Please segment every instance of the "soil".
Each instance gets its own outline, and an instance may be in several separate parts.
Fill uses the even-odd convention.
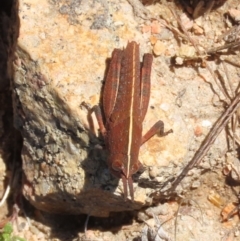
[[[23,140],[20,133],[13,126],[13,113],[10,84],[0,87],[0,137],[1,142],[0,153],[0,196],[3,197],[7,189],[11,187],[10,193],[5,201],[0,205],[0,228],[8,221],[12,222],[14,229],[14,235],[22,237],[29,241],[58,240],[105,240],[154,240],[219,241],[235,241],[240,240],[240,225],[238,211],[240,187],[239,140],[238,111],[234,115],[230,122],[218,136],[212,149],[208,151],[200,164],[192,169],[178,186],[175,194],[167,198],[155,199],[152,205],[138,211],[113,213],[108,218],[102,218],[85,215],[69,215],[51,214],[41,211],[30,205],[21,193],[21,182],[23,174],[21,167],[21,149]],[[176,82],[171,82],[171,93],[176,96],[176,105],[186,118],[186,127],[194,132],[191,142],[187,143],[187,153],[179,168],[179,173],[192,158],[218,118],[224,113],[238,91],[239,87],[240,65],[239,61],[240,9],[238,1],[234,0],[216,1],[153,1],[144,1],[150,5],[144,7],[136,0],[122,1],[132,6],[136,17],[150,19],[146,10],[153,11],[161,4],[166,5],[171,2],[172,11],[177,13],[175,21],[172,25],[166,21],[170,27],[163,33],[157,36],[153,33],[159,33],[154,21],[151,22],[153,52],[155,56],[168,55],[174,69],[171,73],[171,77]],[[177,42],[185,43],[175,53],[170,45],[169,35],[174,37]],[[149,25],[143,25],[142,35],[144,34]],[[180,108],[185,103],[189,103],[188,107]],[[184,93],[187,87],[193,91]],[[189,115],[194,121],[188,122]],[[167,38],[163,44],[164,35]],[[173,93],[173,87],[178,90]],[[16,62],[13,54],[12,59]]]

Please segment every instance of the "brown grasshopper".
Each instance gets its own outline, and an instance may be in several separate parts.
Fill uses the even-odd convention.
[[[138,171],[141,165],[138,159],[140,146],[144,143],[159,131],[161,135],[165,135],[173,131],[171,130],[164,133],[164,123],[160,120],[142,137],[142,124],[147,111],[150,95],[150,83],[151,67],[153,59],[151,54],[144,54],[142,66],[140,60],[139,45],[135,42],[130,42],[124,50],[114,49],[112,56],[103,91],[103,97],[102,104],[105,120],[105,124],[99,107],[95,108],[96,115],[99,125],[101,134],[103,135],[107,149],[109,153],[108,162],[109,168],[112,174],[122,179],[123,183],[125,200],[127,199],[129,187],[131,199],[134,200],[132,175]]]

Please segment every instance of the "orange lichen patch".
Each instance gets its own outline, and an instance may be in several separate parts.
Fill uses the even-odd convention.
[[[142,33],[146,33],[151,31],[151,26],[149,25],[144,25],[142,28]]]
[[[223,208],[221,212],[222,220],[224,221],[228,221],[228,219],[229,219],[238,213],[238,209],[235,204],[231,203],[228,204]]]
[[[151,33],[154,34],[159,34],[161,32],[162,28],[159,22],[157,21],[153,21],[151,24]]]
[[[160,23],[158,21],[154,21],[149,25],[143,25],[142,28],[142,33],[146,33],[151,31],[152,34],[158,34],[162,31],[162,27]]]
[[[97,94],[98,95],[94,95],[90,96],[89,100],[89,104],[93,105],[91,106],[98,104],[99,100],[99,95]]]
[[[161,152],[169,148],[168,147],[167,145],[169,145],[166,142],[166,140],[161,140],[159,137],[155,136],[151,138],[152,139],[147,142],[149,143],[146,143],[148,148],[150,151],[151,152],[155,153],[159,152],[160,149],[161,151]]]
[[[196,126],[195,130],[194,131],[195,136],[197,136],[197,137],[202,135],[202,130],[201,126]]]
[[[152,35],[151,37],[150,35],[150,43],[153,45],[155,45],[158,39],[158,38]]]

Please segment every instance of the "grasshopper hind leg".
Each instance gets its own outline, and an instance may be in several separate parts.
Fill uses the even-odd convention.
[[[159,133],[161,137],[164,136],[168,135],[169,133],[173,133],[173,130],[171,129],[165,132],[164,129],[164,125],[163,121],[160,120],[154,124],[146,134],[142,137],[142,141],[141,145],[142,145],[156,134]]]

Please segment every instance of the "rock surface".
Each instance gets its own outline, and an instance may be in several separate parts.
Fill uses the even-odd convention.
[[[210,73],[199,66],[198,72],[186,65],[179,68],[172,67],[172,56],[178,56],[182,58],[194,58],[190,54],[183,51],[185,43],[180,46],[164,23],[157,32],[151,33],[152,21],[134,17],[132,6],[126,1],[78,1],[50,1],[22,0],[20,4],[21,27],[15,69],[16,73],[14,83],[15,125],[22,133],[24,140],[22,154],[24,174],[23,192],[25,196],[35,207],[49,212],[78,214],[85,213],[94,216],[108,216],[110,212],[115,212],[138,209],[151,204],[157,199],[161,198],[162,187],[175,177],[190,159],[213,124],[222,112],[222,108],[216,109],[211,103],[216,96],[209,87],[208,80],[214,88],[218,88]],[[139,158],[146,170],[134,179],[135,202],[124,202],[122,191],[122,182],[109,173],[104,149],[100,147],[103,143],[94,134],[89,126],[86,109],[80,107],[82,102],[92,105],[98,104],[108,60],[113,49],[125,47],[128,41],[134,40],[140,44],[141,54],[152,51],[151,39],[156,38],[155,42],[161,45],[161,55],[155,57],[152,70],[152,81],[150,105],[144,123],[144,133],[159,119],[164,120],[166,129],[172,128],[174,133],[165,137],[154,137],[142,147]],[[147,8],[155,16],[161,15],[174,24],[176,20],[166,5],[152,5]],[[226,147],[226,140],[223,134],[206,158],[211,160],[221,157]],[[193,171],[178,190],[179,194],[189,189],[193,181],[202,173],[198,171]],[[210,34],[206,42],[200,32],[198,38],[199,44],[210,46],[216,41]],[[149,26],[149,31],[142,32],[143,26]],[[201,134],[195,135],[196,129],[200,130]],[[213,15],[213,21],[218,15]]]

